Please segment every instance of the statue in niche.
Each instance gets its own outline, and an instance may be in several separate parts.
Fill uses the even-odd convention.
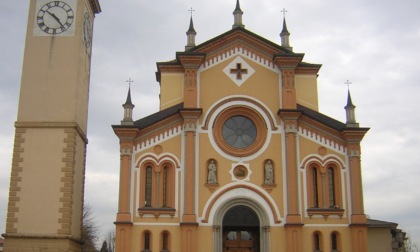
[[[217,184],[217,178],[216,176],[217,168],[214,160],[212,159],[208,165],[208,174],[207,183],[210,184]]]
[[[265,178],[264,183],[267,184],[274,184],[274,175],[273,166],[271,160],[268,160],[265,164],[265,168],[264,166],[265,172]]]

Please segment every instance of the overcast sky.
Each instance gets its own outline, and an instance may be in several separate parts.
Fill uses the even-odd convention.
[[[350,88],[356,109],[356,118],[362,127],[371,127],[362,143],[362,159],[365,211],[371,218],[397,223],[420,246],[420,63],[420,0],[356,0],[348,1],[326,0],[241,0],[245,28],[279,44],[283,18],[282,9],[288,9],[286,17],[291,43],[295,52],[305,53],[304,62],[323,64],[318,79],[320,112],[341,121],[345,121],[345,107],[348,87],[344,84],[348,78],[352,83]],[[127,79],[132,77],[132,101],[136,105],[133,116],[137,119],[158,111],[159,86],[155,79],[156,62],[174,60],[176,51],[183,51],[187,41],[185,33],[188,29],[190,14],[187,10],[193,8],[194,27],[197,32],[196,43],[199,44],[231,29],[236,0],[129,0],[109,1],[101,0],[102,11],[95,20],[89,112],[87,165],[85,202],[90,206],[103,233],[112,228],[117,208],[119,173],[119,151],[118,140],[111,128],[111,124],[119,124],[123,116],[122,104],[125,100],[127,92]],[[0,2],[0,161],[0,233],[4,233],[13,142],[28,12],[29,0],[4,1]]]

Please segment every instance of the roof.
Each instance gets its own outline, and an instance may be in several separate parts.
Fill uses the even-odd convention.
[[[277,49],[286,53],[292,53],[293,55],[293,51],[292,51],[273,42],[267,39],[248,30],[242,27],[236,27],[232,29],[213,38],[194,47],[187,51],[199,51],[204,47],[215,42],[215,41],[220,40],[220,39],[236,32],[242,32],[263,42]]]
[[[143,118],[134,122],[134,126],[140,128],[145,128],[171,116],[178,114],[180,110],[184,108],[184,103],[181,103],[176,105],[160,111]]]
[[[399,225],[396,223],[390,222],[378,220],[371,219],[367,219],[367,223],[369,228],[379,228],[383,227],[384,228],[389,228],[394,229]]]
[[[305,115],[312,119],[332,128],[338,131],[340,131],[344,129],[345,128],[345,124],[337,120],[327,116],[317,111],[308,108],[302,105],[298,104],[297,105],[297,109],[302,111],[304,115]]]
[[[135,121],[133,125],[128,127],[138,128],[142,129],[150,126],[165,119],[177,114],[184,108],[184,103],[180,103],[178,104],[150,115]],[[343,131],[341,130],[347,129],[346,124],[339,121],[323,114],[317,111],[311,109],[297,103],[297,110],[302,112],[306,116],[327,126],[338,131]],[[127,127],[127,125],[112,125],[116,128]],[[366,128],[354,128],[357,129],[366,130]]]

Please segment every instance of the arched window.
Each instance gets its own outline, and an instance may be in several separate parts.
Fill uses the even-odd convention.
[[[143,237],[143,248],[142,252],[150,252],[151,250],[151,233],[149,231],[145,231],[147,232],[144,232]]]
[[[162,234],[161,241],[161,248],[162,246],[161,252],[167,252],[171,251],[169,249],[169,233],[166,231],[165,230]]]
[[[138,209],[141,216],[144,214],[152,214],[159,217],[162,214],[168,214],[172,216],[175,214],[175,168],[172,162],[165,162],[159,165],[158,165],[153,162],[148,162],[140,167],[139,196],[139,205]]]
[[[313,178],[313,185],[312,187],[314,200],[313,198],[313,207],[319,208],[319,196],[318,179],[318,171],[317,167],[313,167],[312,170],[313,175],[312,180]]]
[[[323,209],[338,211],[342,210],[341,190],[340,179],[340,169],[334,164],[329,164],[328,166],[324,167],[317,163],[312,163],[307,170],[307,185],[308,207],[309,209],[321,211]]]
[[[146,170],[145,179],[145,206],[150,207],[152,202],[152,167],[148,166],[147,166]]]
[[[328,189],[329,201],[329,205],[330,207],[334,207],[337,205],[336,202],[335,184],[336,186],[335,179],[334,170],[331,166],[329,169],[328,167]]]
[[[322,250],[322,238],[321,233],[317,231],[313,233],[313,251],[316,252],[321,252]]]
[[[337,232],[333,232],[332,234],[331,232],[331,250],[332,252],[336,252],[340,251],[340,247],[339,234]]]
[[[162,183],[163,183],[162,198],[163,204],[162,202],[162,207],[167,207],[167,195],[168,179],[168,168],[166,165],[163,170],[163,179]]]

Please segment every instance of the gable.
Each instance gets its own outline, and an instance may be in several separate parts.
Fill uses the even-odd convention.
[[[165,109],[185,101],[185,79],[186,69],[197,69],[197,106],[205,109],[215,102],[225,97],[237,94],[245,96],[252,96],[260,100],[269,101],[268,106],[275,111],[281,106],[282,78],[281,67],[285,64],[294,64],[297,95],[297,101],[312,109],[318,110],[317,83],[317,73],[321,66],[317,64],[310,64],[302,62],[304,54],[295,53],[255,34],[243,28],[238,27],[190,49],[184,52],[178,52],[176,60],[158,63],[157,79],[160,83],[161,91],[160,110]],[[183,62],[188,57],[188,63]]]

